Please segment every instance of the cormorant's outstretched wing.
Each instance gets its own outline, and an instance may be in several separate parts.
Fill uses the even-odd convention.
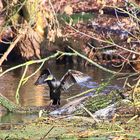
[[[61,85],[64,90],[66,90],[74,84],[77,83],[84,82],[90,79],[91,77],[79,71],[73,70],[68,70],[66,74],[62,77],[61,81]]]
[[[50,74],[51,76],[51,73],[49,69],[46,69],[42,70],[42,71],[40,75],[37,80],[36,79],[35,85],[39,85],[47,83],[45,80]]]

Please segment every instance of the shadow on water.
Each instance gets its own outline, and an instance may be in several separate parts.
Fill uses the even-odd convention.
[[[110,74],[103,71],[97,68],[93,67],[86,67],[78,65],[57,65],[54,63],[49,63],[48,66],[56,77],[57,79],[61,79],[62,76],[66,73],[68,69],[75,69],[87,74],[92,77],[92,80],[87,82],[80,85],[75,84],[75,85],[70,88],[66,93],[62,93],[62,103],[63,105],[63,100],[74,95],[78,94],[87,89],[96,87],[102,82],[108,80],[111,76]],[[40,73],[39,71],[37,74],[30,79],[29,79],[25,85],[21,87],[20,92],[20,102],[21,106],[42,106],[46,105],[50,103],[50,101],[48,93],[49,88],[46,86],[47,87],[41,86],[35,86],[34,83],[38,77]],[[16,103],[15,98],[15,94],[18,84],[24,70],[24,68],[20,68],[7,73],[7,74],[1,77],[0,78],[0,92],[10,100]],[[6,114],[0,113],[1,117],[0,118],[1,124],[4,123],[11,123],[22,122],[32,118],[32,119],[38,115],[34,115],[28,114],[29,115],[17,114]],[[117,79],[113,81],[112,86],[114,86],[117,88],[121,86],[122,86],[123,81],[117,80]],[[28,71],[28,75],[32,74],[37,68],[39,66],[35,65],[33,65],[29,67]],[[9,67],[3,67],[4,70],[8,68]],[[108,89],[105,90],[108,91]],[[13,120],[14,117],[14,122]]]

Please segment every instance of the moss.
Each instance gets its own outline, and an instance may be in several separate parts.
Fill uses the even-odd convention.
[[[10,139],[18,140],[22,139],[23,140],[28,139],[32,139],[37,140],[43,138],[49,140],[53,139],[57,139],[64,140],[62,139],[73,140],[79,139],[86,140],[92,140],[92,139],[96,140],[100,139],[105,140],[109,138],[113,138],[120,137],[124,139],[140,138],[140,132],[139,134],[140,127],[138,119],[134,120],[129,123],[125,123],[130,119],[129,117],[126,121],[124,118],[120,118],[118,122],[101,123],[96,126],[90,123],[88,123],[80,119],[72,119],[52,118],[41,118],[37,119],[32,122],[28,122],[27,124],[23,124],[19,126],[14,126],[10,128],[12,129],[6,130],[1,130],[0,133],[0,139],[7,139],[12,140]]]
[[[94,112],[104,108],[110,105],[111,104],[115,103],[122,100],[121,95],[120,97],[119,92],[118,90],[115,90],[111,91],[111,92],[107,94],[101,93],[103,94],[99,94],[96,96],[91,97],[91,98],[84,103],[84,105],[91,113],[95,113]],[[87,115],[85,111],[80,109],[81,110],[77,110],[75,113],[75,114],[82,115],[84,114]]]
[[[79,131],[86,130],[87,128],[88,127],[83,128],[79,126],[77,126],[75,125],[80,123],[75,123],[68,121],[61,120],[63,121],[57,120],[45,120],[45,122],[43,121],[44,119],[41,122],[41,120],[26,124],[25,124],[21,126],[14,127],[9,130],[1,130],[0,137],[0,139],[33,139],[39,139],[44,137],[49,138],[56,138],[54,137],[60,138],[58,137],[67,138],[72,138],[72,139],[77,135]],[[50,132],[51,127],[52,129]],[[53,128],[52,127],[53,125]]]
[[[8,111],[13,112],[17,109],[17,106],[12,102],[5,97],[1,94],[0,95],[0,105],[1,105],[7,109]]]

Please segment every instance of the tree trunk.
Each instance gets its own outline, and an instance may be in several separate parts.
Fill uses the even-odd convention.
[[[28,31],[27,32],[19,41],[14,49],[13,49],[16,54],[26,60],[40,58],[40,46],[45,37],[44,34],[44,30],[47,25],[46,23],[45,16],[43,9],[43,5],[39,4],[42,2],[39,0],[34,0],[36,1],[29,0],[25,1],[24,0],[20,1],[9,1],[3,2],[3,9],[7,9],[3,12],[5,16],[5,20],[2,28],[2,32],[4,29],[5,32],[5,25],[11,25],[12,31],[14,34],[13,38],[18,38],[17,36],[21,34],[24,29]],[[8,33],[8,37],[5,38],[9,38],[10,33]],[[2,38],[3,31],[0,37]],[[12,40],[13,39],[9,40],[12,41]]]

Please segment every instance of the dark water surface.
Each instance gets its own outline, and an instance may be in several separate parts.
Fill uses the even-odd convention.
[[[84,73],[85,73],[92,77],[92,80],[87,82],[80,85],[75,85],[70,88],[66,93],[62,93],[62,103],[63,105],[63,100],[74,95],[86,90],[88,88],[92,88],[97,86],[103,81],[104,81],[108,80],[111,76],[111,74],[105,72],[97,68],[93,67],[89,67],[85,68],[84,66],[77,65],[57,65],[54,63],[49,63],[48,66],[57,79],[61,79],[62,76],[66,73],[68,69],[72,69],[79,70]],[[28,80],[26,84],[20,88],[20,104],[23,106],[41,106],[48,105],[50,102],[48,91],[49,90],[47,86],[35,86],[34,84],[40,73],[39,71],[35,76]],[[7,74],[1,77],[0,78],[0,93],[2,94],[10,100],[16,103],[15,97],[15,93],[20,79],[24,70],[24,68],[20,68],[7,73]],[[3,113],[2,109],[0,109],[0,120],[1,124],[4,123],[20,123],[26,121],[26,120],[35,118],[38,115],[24,114],[14,114],[10,113],[6,114]],[[33,65],[29,67],[28,71],[28,75],[32,74],[37,68],[39,66],[35,65]],[[112,84],[112,86],[119,87],[121,87],[123,82],[119,80],[115,79]],[[11,66],[4,66],[3,69],[6,70],[6,69]]]

